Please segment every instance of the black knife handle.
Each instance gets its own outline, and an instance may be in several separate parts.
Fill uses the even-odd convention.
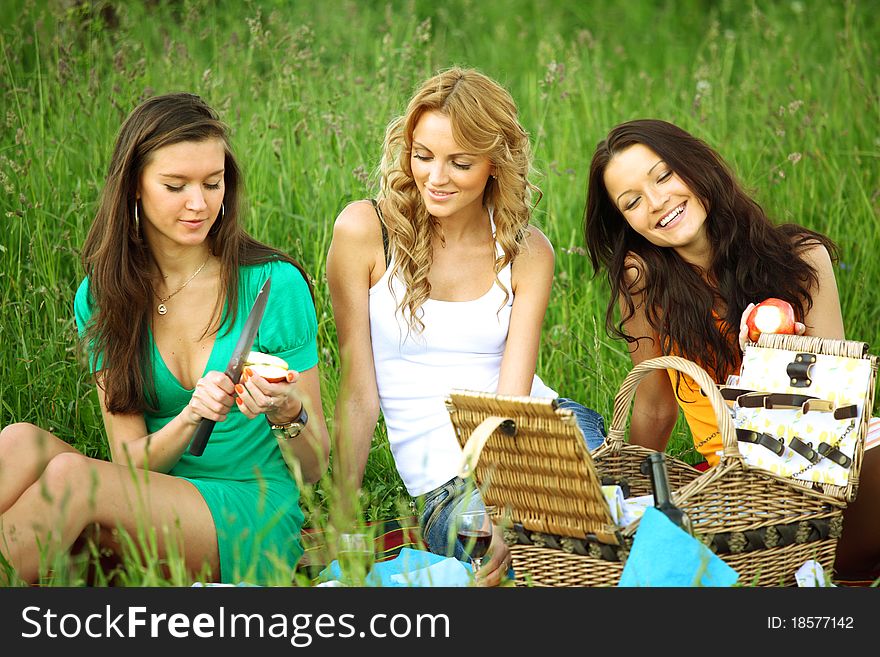
[[[191,441],[189,448],[189,453],[195,456],[201,456],[204,450],[215,425],[215,421],[202,418]]]

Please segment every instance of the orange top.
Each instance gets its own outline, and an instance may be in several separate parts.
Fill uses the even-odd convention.
[[[723,444],[714,410],[708,398],[701,393],[699,385],[688,375],[671,369],[667,370],[676,398],[688,424],[696,450],[701,453],[712,468],[720,461],[719,453],[723,448]],[[720,330],[723,320],[713,311],[713,315]],[[680,385],[676,388],[677,374],[681,374]],[[701,363],[697,362],[702,367],[706,367]]]
[[[723,445],[714,410],[708,398],[701,393],[699,385],[689,376],[676,370],[667,370],[677,400],[687,422],[697,451],[704,456],[709,465],[713,467],[718,464],[720,457],[717,453],[722,450]],[[676,390],[677,374],[680,374],[680,384]]]

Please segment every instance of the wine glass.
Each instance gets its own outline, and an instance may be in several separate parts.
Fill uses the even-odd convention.
[[[337,558],[342,575],[352,583],[356,585],[363,583],[369,570],[374,554],[369,536],[364,533],[342,533],[338,535]]]
[[[493,529],[489,511],[485,508],[471,509],[459,513],[457,517],[457,536],[469,557],[475,576],[479,571],[482,560],[489,548],[492,538]]]

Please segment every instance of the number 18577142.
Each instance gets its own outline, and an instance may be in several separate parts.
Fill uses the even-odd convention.
[[[853,616],[792,616],[788,617],[772,616],[767,617],[767,625],[768,629],[781,629],[804,630],[817,629],[821,630],[842,629],[855,629]]]

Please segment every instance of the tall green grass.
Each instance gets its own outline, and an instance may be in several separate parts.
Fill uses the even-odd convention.
[[[623,345],[608,338],[602,324],[609,293],[602,278],[593,278],[582,239],[585,180],[593,147],[615,123],[638,117],[659,117],[679,124],[716,146],[771,216],[822,231],[841,244],[842,262],[837,274],[848,337],[880,344],[880,221],[880,74],[878,17],[871,2],[695,0],[614,3],[579,0],[325,2],[213,2],[206,0],[129,3],[5,0],[0,13],[0,425],[26,420],[48,428],[92,456],[108,456],[95,393],[76,347],[71,298],[82,275],[77,255],[91,220],[117,129],[134,104],[153,94],[185,89],[203,95],[228,122],[247,184],[250,232],[298,257],[315,279],[325,411],[331,415],[337,391],[338,353],[325,276],[325,260],[335,215],[350,201],[373,193],[384,125],[402,109],[419,80],[450,64],[478,67],[507,86],[520,106],[522,122],[534,138],[536,181],[544,193],[534,218],[557,248],[556,284],[546,319],[538,373],[556,389],[610,416],[614,394],[631,365]],[[398,514],[408,504],[380,425],[367,467],[364,508],[369,519]],[[320,484],[303,495],[313,524],[321,524],[325,486]],[[672,448],[692,457],[681,425]]]

